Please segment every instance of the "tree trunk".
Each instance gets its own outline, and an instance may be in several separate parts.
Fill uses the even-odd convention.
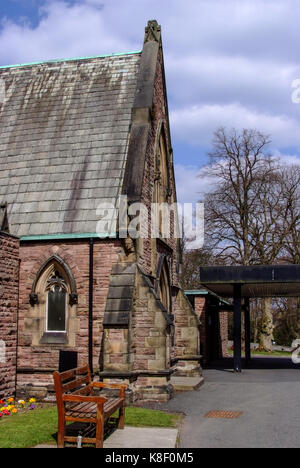
[[[297,323],[295,329],[296,327],[297,338],[300,337],[300,298],[299,296],[296,300],[297,308],[296,313],[296,317]]]
[[[262,329],[260,337],[260,341],[259,345],[260,349],[263,349],[268,352],[272,352],[272,345],[274,325],[273,326],[272,298],[262,298]]]

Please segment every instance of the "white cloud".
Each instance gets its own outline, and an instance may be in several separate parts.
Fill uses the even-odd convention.
[[[284,115],[269,114],[256,112],[236,103],[225,105],[220,105],[216,104],[199,106],[193,106],[189,108],[178,109],[171,112],[171,125],[176,138],[181,141],[188,141],[196,146],[209,146],[215,129],[221,126],[240,129],[247,128],[255,128],[271,136],[273,147],[295,146],[298,147],[300,152],[300,142],[299,123],[297,120]]]
[[[217,182],[217,178],[209,176],[209,166],[207,165],[202,167],[189,165],[177,164],[175,166],[175,173],[177,185],[177,198],[180,203],[196,203],[203,200],[203,195],[214,189],[214,187]],[[300,156],[295,154],[284,154],[275,149],[272,154],[277,160],[278,158],[280,164],[289,166],[296,165],[300,165]]]
[[[203,199],[203,195],[207,192],[212,189],[216,179],[209,177],[205,173],[205,168],[201,168],[197,166],[177,164],[175,166],[176,183],[177,187],[177,198],[180,203],[196,203]]]
[[[142,48],[144,27],[149,19],[156,18],[162,26],[165,59],[175,159],[182,162],[182,156],[176,153],[176,144],[193,144],[197,152],[202,153],[210,144],[214,130],[221,125],[229,127],[255,127],[271,135],[275,148],[282,152],[287,148],[300,148],[300,106],[291,102],[292,82],[300,76],[299,51],[299,17],[300,3],[294,0],[212,0],[166,0],[72,0],[46,0],[40,11],[40,23],[35,27],[31,27],[30,22],[16,23],[4,20],[0,32],[0,64],[22,63],[58,58],[75,57],[138,50]]]
[[[279,149],[275,149],[272,153],[274,157],[278,159],[280,164],[290,166],[296,165],[300,165],[300,155],[292,154],[283,154]]]
[[[33,29],[28,26],[15,24],[5,20],[3,29],[0,35],[0,59],[2,64],[20,63],[60,58],[65,58],[125,51],[130,48],[130,41],[113,34],[111,30],[112,25],[107,25],[101,10],[85,4],[78,4],[72,7],[63,2],[51,2],[41,9],[42,18],[37,28]]]
[[[262,110],[277,110],[278,106],[288,112],[295,111],[295,106],[292,106],[292,84],[295,78],[300,75],[300,66],[278,63],[258,58],[254,60],[248,57],[204,54],[199,53],[194,55],[190,54],[185,57],[172,56],[166,55],[169,94],[177,105],[188,105],[196,102],[221,104],[236,101],[248,106]]]

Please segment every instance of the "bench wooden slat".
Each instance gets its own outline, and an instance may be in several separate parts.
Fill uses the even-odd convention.
[[[71,394],[78,395],[87,396],[92,394],[92,389],[91,387],[87,385],[87,386],[81,388],[76,390],[73,392],[71,392]]]
[[[97,407],[97,406],[95,403],[91,402],[84,402],[82,403],[76,404],[78,403],[72,404],[67,408],[67,412],[91,412],[95,411]],[[91,410],[92,407],[92,411]]]
[[[76,368],[60,373],[61,382],[71,378],[76,376],[77,375],[89,374],[89,368],[87,365],[79,368]]]
[[[64,393],[65,393],[75,389],[80,389],[81,386],[90,382],[90,380],[88,376],[84,376],[84,377],[75,378],[75,380],[72,380],[72,381],[62,385],[63,394]]]
[[[83,415],[88,413],[92,415],[96,415],[97,410],[97,406],[95,403],[91,403],[85,402],[87,403],[81,403],[73,405],[72,406],[67,408],[66,414],[67,416],[72,415],[73,417],[75,413],[79,415]],[[105,416],[113,414],[119,407],[122,402],[122,399],[118,398],[114,398],[110,399],[105,403],[103,408]]]
[[[92,382],[88,365],[85,366],[61,373],[54,372],[54,380],[56,393],[58,413],[59,418],[58,425],[58,447],[63,448],[66,441],[77,442],[77,437],[67,437],[65,434],[65,421],[72,422],[96,423],[96,438],[83,437],[83,443],[95,443],[97,448],[103,447],[103,426],[105,421],[119,409],[118,428],[124,429],[125,405],[125,390],[127,386],[122,384],[105,384]],[[112,388],[120,390],[120,398],[106,398],[94,395],[93,388]]]
[[[104,405],[104,410],[105,412],[110,410],[111,407],[114,407],[119,405],[122,401],[122,399],[120,398],[111,398],[113,399],[109,399]]]
[[[122,401],[122,399],[117,399],[117,402],[111,401],[113,402],[108,402],[109,404],[106,403],[104,406],[104,413],[106,418],[109,418],[112,414],[116,412],[118,408],[119,408]]]
[[[65,421],[70,422],[75,422],[92,423],[96,423],[97,425],[97,420],[96,416],[95,418],[80,417],[66,416],[65,419]]]
[[[71,416],[74,417],[95,418],[97,413],[97,405],[94,403],[85,403],[83,404],[73,406],[75,407],[69,408],[67,409],[66,414],[67,417]]]

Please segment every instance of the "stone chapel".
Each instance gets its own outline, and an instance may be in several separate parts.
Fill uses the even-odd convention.
[[[49,61],[41,63],[0,67],[0,79],[5,88],[4,98],[0,105],[0,339],[3,349],[0,365],[0,398],[16,392],[46,398],[53,392],[53,372],[64,366],[89,364],[96,379],[128,382],[131,401],[144,400],[166,401],[172,394],[171,375],[194,376],[200,374],[200,321],[180,285],[181,244],[176,235],[176,212],[171,216],[170,237],[159,235],[154,239],[150,234],[149,223],[140,223],[139,230],[144,234],[136,238],[123,232],[119,222],[99,231],[99,219],[104,214],[99,208],[105,203],[119,213],[121,197],[126,197],[129,208],[138,202],[146,206],[146,218],[151,222],[151,203],[177,204],[161,32],[157,21],[150,21],[147,26],[142,51],[104,56]]]

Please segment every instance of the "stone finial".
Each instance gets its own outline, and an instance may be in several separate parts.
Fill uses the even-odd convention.
[[[144,43],[150,42],[152,41],[160,43],[161,39],[161,27],[156,20],[150,20],[149,22],[148,20],[148,25],[145,29],[145,38]]]

